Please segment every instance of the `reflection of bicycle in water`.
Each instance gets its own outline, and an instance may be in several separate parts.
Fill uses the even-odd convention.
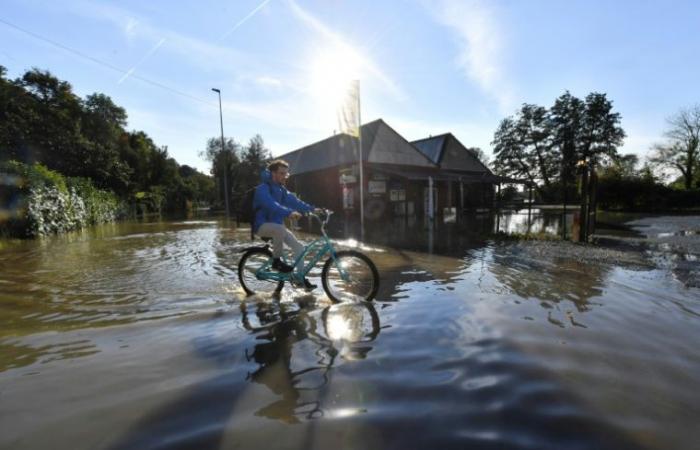
[[[364,359],[372,348],[371,344],[381,331],[379,317],[372,303],[367,302],[338,304],[326,307],[320,314],[322,330],[318,322],[318,311],[302,306],[295,309],[296,303],[268,302],[259,301],[255,306],[255,311],[250,313],[246,303],[241,303],[242,321],[244,328],[256,334],[256,343],[252,351],[246,350],[246,360],[255,362],[259,367],[248,375],[248,380],[265,385],[282,398],[256,411],[257,415],[293,423],[299,422],[299,416],[308,419],[318,418],[324,415],[321,396],[323,387],[330,383],[330,372],[338,357],[348,360]],[[309,351],[308,343],[315,345],[312,355],[314,363],[301,367],[306,358],[296,352]]]
[[[272,253],[268,245],[248,248],[244,252],[238,266],[239,281],[247,294],[273,294],[279,292],[287,280],[294,285],[300,285],[308,274],[323,258],[327,257],[321,275],[323,288],[330,299],[336,302],[349,299],[370,301],[376,296],[379,286],[379,276],[375,265],[367,256],[354,250],[336,251],[332,241],[327,235],[325,228],[333,211],[326,210],[319,214],[309,214],[319,220],[322,236],[307,245],[301,255],[291,263],[288,257],[284,261],[295,268],[294,272],[284,273],[272,270]],[[309,258],[308,264],[296,268],[297,264]]]

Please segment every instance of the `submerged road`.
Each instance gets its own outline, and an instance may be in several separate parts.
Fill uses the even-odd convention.
[[[367,244],[361,247],[378,265],[382,285],[376,301],[370,304],[332,304],[319,289],[311,294],[285,289],[280,299],[245,297],[237,284],[235,269],[241,250],[250,244],[247,230],[233,230],[214,220],[115,224],[44,240],[4,243],[0,249],[0,449],[253,448],[325,449],[329,448],[620,449],[698,449],[695,428],[700,419],[700,351],[700,290],[681,275],[698,269],[694,246],[683,252],[657,245],[654,250],[619,249],[605,257],[562,244],[469,241],[457,231],[437,229],[428,244],[426,235],[404,236],[404,248]],[[637,225],[660,235],[668,230],[653,221]],[[676,239],[677,234],[652,236],[648,239]],[[359,246],[355,241],[341,241],[344,246]]]

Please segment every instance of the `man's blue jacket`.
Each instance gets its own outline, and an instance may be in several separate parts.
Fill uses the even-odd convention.
[[[283,186],[272,181],[269,170],[263,170],[261,174],[262,183],[256,187],[253,203],[253,208],[255,212],[254,227],[254,232],[257,232],[260,226],[264,223],[270,222],[280,224],[294,211],[305,213],[313,211],[315,207],[300,200]]]

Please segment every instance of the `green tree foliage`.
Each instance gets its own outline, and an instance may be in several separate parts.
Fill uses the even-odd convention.
[[[527,179],[529,181],[534,183],[537,176],[531,155],[525,152],[524,138],[521,134],[521,129],[518,125],[518,120],[511,117],[502,120],[495,133],[493,143],[495,160],[494,165],[495,171],[501,175]]]
[[[700,203],[700,190],[679,190],[669,186],[664,186],[655,175],[650,164],[646,163],[638,170],[639,160],[636,154],[620,155],[609,161],[600,168],[598,182],[598,205],[604,209],[612,209],[632,211],[666,211],[670,210],[696,208]]]
[[[148,209],[180,211],[192,204],[211,201],[214,193],[214,179],[191,168],[182,171],[178,163],[168,155],[167,147],[158,147],[146,133],[139,131],[126,131],[127,112],[104,94],[94,93],[83,99],[75,95],[70,84],[58,79],[48,72],[37,69],[28,70],[23,76],[13,80],[7,79],[5,67],[0,66],[0,161],[14,160],[26,163],[39,163],[65,176],[89,179],[97,188],[109,190],[132,202],[143,203],[143,199],[150,199]]]
[[[550,124],[546,109],[536,105],[524,104],[514,118],[508,118],[503,121],[496,132],[494,139],[495,167],[498,173],[517,178],[523,178],[534,184],[540,179],[546,188],[550,188],[552,175],[556,173],[556,157],[552,143]]]
[[[496,130],[493,141],[495,158],[494,165],[496,172],[502,175],[524,179],[536,185],[541,197],[552,197],[554,180],[558,178],[561,183],[575,185],[575,166],[577,161],[584,159],[596,164],[615,158],[617,154],[617,148],[622,144],[625,134],[620,125],[620,114],[613,111],[612,104],[604,94],[593,92],[582,101],[565,91],[549,110],[538,105],[524,104],[515,116],[504,119]]]
[[[680,172],[683,180],[684,189],[692,189],[694,181],[700,188],[700,181],[696,180],[700,171],[700,104],[689,108],[682,109],[668,120],[668,129],[665,134],[668,142],[655,146],[650,162],[658,167],[669,168]]]
[[[581,140],[583,115],[585,110],[585,106],[581,100],[566,91],[563,95],[556,99],[554,104],[550,110],[550,116],[552,136],[552,145],[559,149],[561,163],[560,176],[560,180],[562,184],[569,182],[575,178],[576,169],[575,169],[579,154],[578,147]]]
[[[0,65],[0,160],[12,159],[25,161],[31,159],[29,146],[32,124],[36,123],[34,100],[18,83],[5,78],[6,69]]]
[[[240,145],[234,139],[230,138],[224,140],[224,144],[222,149],[222,142],[220,138],[210,138],[207,142],[205,150],[199,154],[212,163],[211,173],[216,179],[217,202],[225,208],[226,189],[228,189],[228,198],[231,204],[234,191],[238,191],[240,160],[240,154],[241,150]]]
[[[245,191],[259,184],[260,178],[260,173],[267,165],[271,158],[270,150],[265,147],[263,139],[259,134],[250,139],[249,143],[243,150],[241,161],[240,177],[241,177],[242,190]]]
[[[228,184],[229,194],[229,199],[234,211],[239,206],[246,192],[259,183],[261,170],[265,168],[271,157],[270,151],[265,146],[263,138],[259,135],[255,135],[244,148],[232,138],[225,138],[223,150],[220,137],[210,138],[207,142],[206,149],[199,154],[212,163],[211,174],[216,178],[217,192],[217,200],[222,206],[225,198],[223,185]],[[226,184],[224,180],[224,174],[226,178]]]

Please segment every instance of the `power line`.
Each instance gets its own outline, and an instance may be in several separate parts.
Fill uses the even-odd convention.
[[[118,72],[123,75],[130,71],[125,70],[110,63],[94,57],[60,43],[49,38],[45,37],[0,18],[0,22],[12,28],[28,35],[34,38],[50,44],[63,50],[102,66],[114,71]],[[133,73],[129,76],[151,85],[171,92],[184,97],[212,106],[218,106],[217,104],[192,95],[161,83]]]

